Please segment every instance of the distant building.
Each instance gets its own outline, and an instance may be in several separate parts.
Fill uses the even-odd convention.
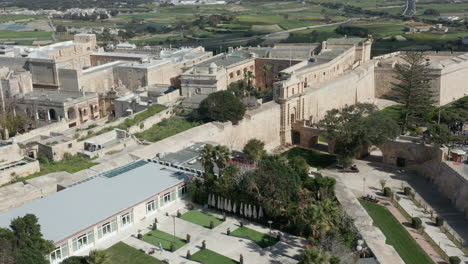
[[[27,93],[17,98],[16,105],[17,113],[24,113],[35,121],[36,127],[44,125],[53,122],[65,121],[71,127],[93,120],[100,118],[100,114],[98,98],[97,94],[67,91],[32,91],[34,92]]]

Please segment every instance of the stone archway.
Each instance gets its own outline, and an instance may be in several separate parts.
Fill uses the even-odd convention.
[[[69,108],[67,111],[67,116],[68,120],[74,120],[76,117],[76,112],[74,108]]]

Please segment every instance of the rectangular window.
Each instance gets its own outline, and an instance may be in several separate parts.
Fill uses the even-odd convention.
[[[93,231],[89,231],[89,232],[79,237],[72,240],[73,251],[76,251],[87,246],[88,245],[94,242],[94,236]]]
[[[146,205],[146,213],[149,214],[155,212],[155,201],[153,200],[149,202]]]
[[[101,226],[98,227],[98,239],[100,239],[116,231],[117,227],[117,220],[115,219],[110,222],[106,223]]]
[[[165,204],[171,201],[171,193],[167,193],[165,194],[164,194],[163,198],[164,204]]]
[[[184,185],[178,188],[178,196],[181,197],[185,196],[187,193],[187,187],[188,186]]]
[[[132,222],[133,224],[133,212],[130,212],[121,216],[121,225],[122,227],[130,225]]]
[[[64,244],[54,250],[50,255],[50,259],[51,263],[57,263],[67,257],[68,257],[68,245],[66,244]]]

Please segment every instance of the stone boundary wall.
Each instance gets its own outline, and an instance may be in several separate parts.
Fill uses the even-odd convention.
[[[57,122],[38,128],[32,130],[24,134],[18,135],[14,137],[12,137],[12,140],[17,141],[15,142],[20,143],[31,139],[37,136],[43,135],[47,135],[47,136],[52,132],[59,132],[67,130],[69,128],[67,122],[64,120]]]
[[[443,161],[440,165],[438,173],[432,177],[434,183],[437,187],[451,202],[456,208],[464,214],[468,220],[468,181],[467,176],[464,176],[463,173],[455,169],[453,164],[450,164],[450,161]],[[468,166],[463,164],[459,166]]]
[[[15,167],[10,168],[6,170],[0,172],[0,185],[2,185],[10,182],[16,178],[17,177],[25,177],[29,175],[40,171],[39,161],[30,159],[24,159],[27,163],[23,165]]]
[[[373,220],[362,206],[354,195],[338,178],[331,174],[327,175],[323,174],[336,179],[335,191],[336,197],[347,215],[354,220],[354,225],[362,236],[367,245],[372,251],[378,263],[383,264],[404,264],[404,262],[396,251],[393,246],[386,244],[386,237],[379,228],[373,225]]]
[[[167,119],[173,116],[174,112],[172,107],[170,107],[144,120],[143,121],[132,126],[126,131],[130,133],[131,134],[138,133],[148,129],[155,124],[156,124],[160,122],[165,119]],[[143,123],[143,127],[141,129],[140,127]]]

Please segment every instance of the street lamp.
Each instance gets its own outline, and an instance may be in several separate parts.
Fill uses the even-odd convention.
[[[268,222],[270,231],[269,232],[270,234],[270,238],[269,239],[271,244],[271,235],[272,231],[271,230],[271,226],[273,222],[274,221],[269,220]]]
[[[363,177],[363,195],[365,195],[366,191],[365,193],[365,189],[366,177]]]

